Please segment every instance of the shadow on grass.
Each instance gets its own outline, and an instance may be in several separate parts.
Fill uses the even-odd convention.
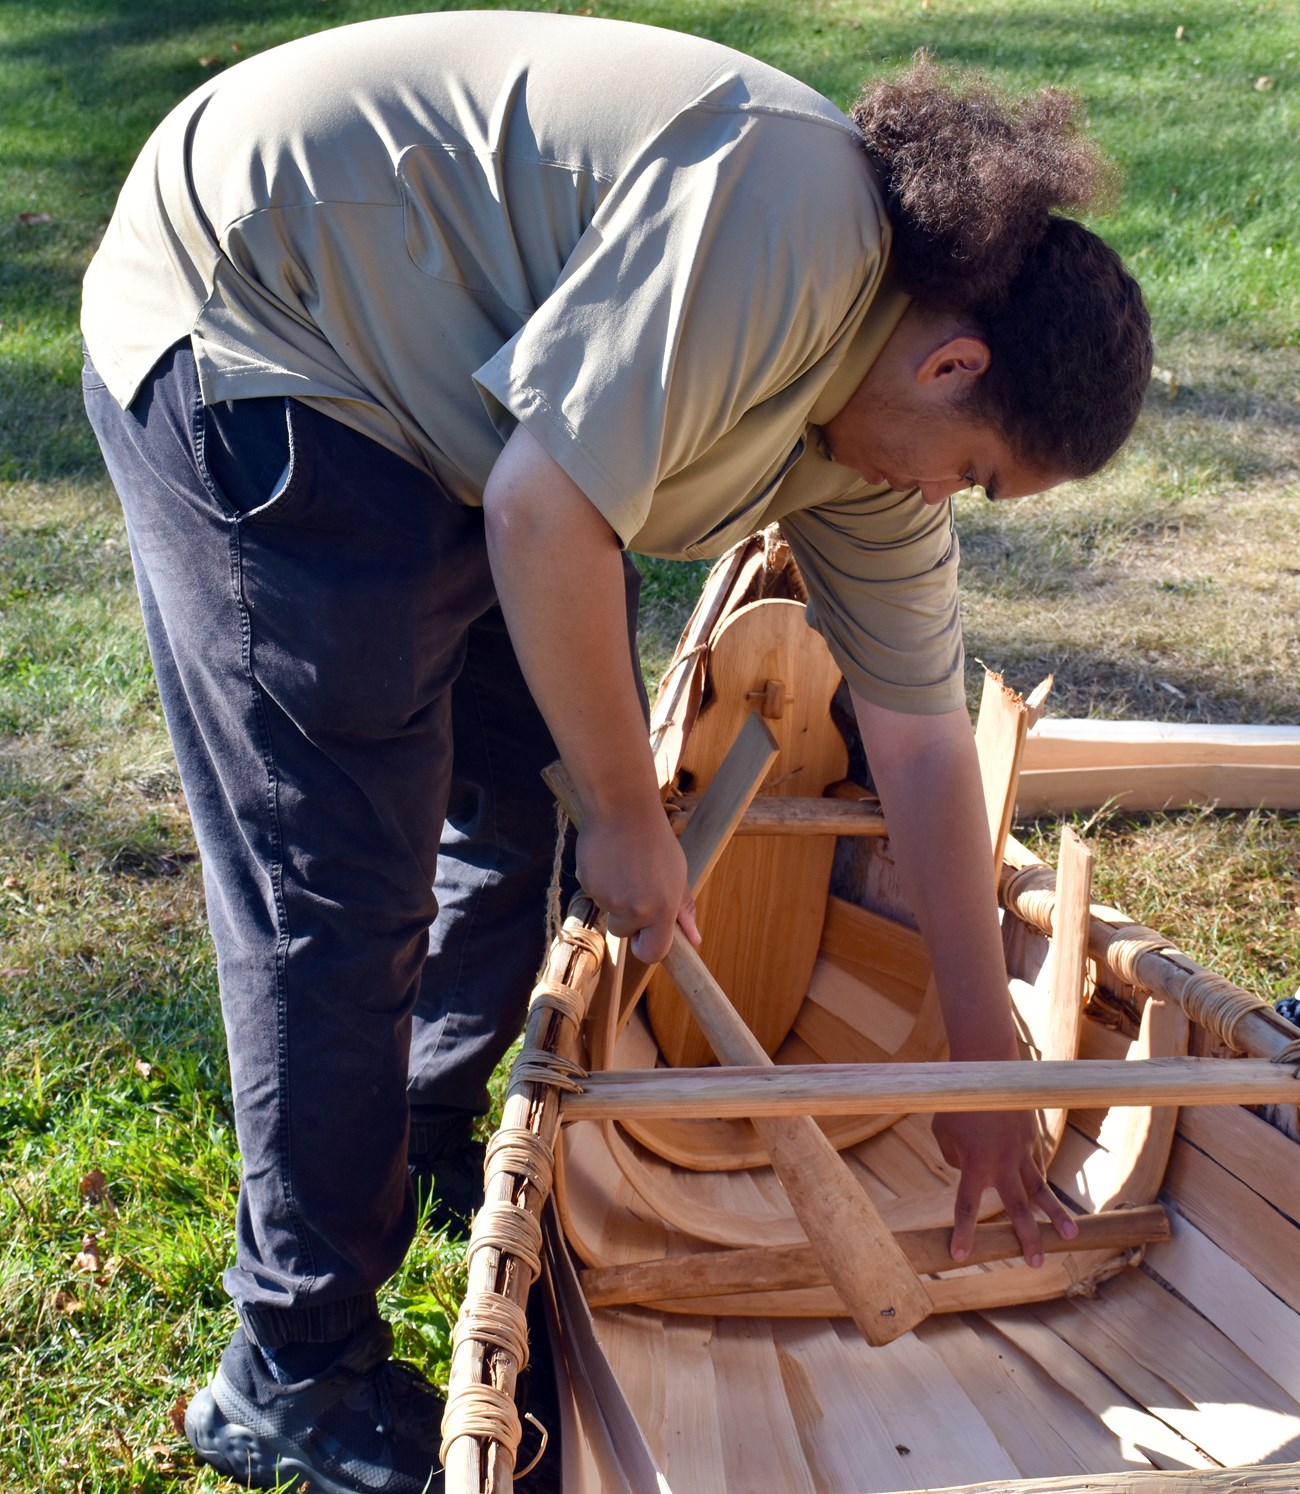
[[[977,704],[983,676],[976,657],[1002,673],[1012,687],[1025,694],[1050,673],[1055,678],[1047,709],[1053,717],[1086,717],[1208,724],[1223,723],[1293,724],[1300,713],[1300,690],[1286,680],[1276,679],[1274,696],[1264,705],[1258,681],[1225,679],[1219,671],[1182,661],[1164,661],[1146,650],[1122,653],[1081,640],[1054,644],[1026,629],[1023,637],[1012,636],[991,640],[968,634],[968,699]]]

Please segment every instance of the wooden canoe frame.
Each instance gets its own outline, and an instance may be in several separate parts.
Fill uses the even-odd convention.
[[[848,1066],[771,1065],[691,949],[680,939],[668,964],[679,986],[694,987],[693,1007],[729,1067],[704,1074],[644,1070],[590,1076],[583,1069],[582,1024],[594,1015],[593,1045],[607,1060],[645,982],[617,941],[604,939],[600,916],[587,900],[575,901],[533,996],[523,1050],[509,1082],[502,1127],[487,1163],[487,1205],[476,1218],[470,1245],[470,1289],[453,1346],[451,1393],[444,1427],[447,1490],[485,1492],[510,1488],[519,1429],[513,1403],[514,1380],[527,1362],[521,1309],[542,1257],[541,1215],[550,1193],[561,1121],[638,1114],[642,1121],[701,1112],[760,1118],[760,1137],[774,1155],[795,1148],[788,1175],[817,1143],[830,1152],[824,1177],[834,1178],[834,1153],[810,1117],[940,1109],[1042,1107],[1067,1098],[1071,1105],[1126,1105],[1134,1119],[1119,1173],[1100,1186],[1105,1208],[1082,1219],[1079,1241],[1055,1243],[1099,1266],[1160,1238],[1168,1227],[1163,1211],[1154,1207],[1178,1112],[1172,1106],[1199,1103],[1272,1103],[1294,1108],[1300,1095],[1300,1036],[1266,1005],[1184,957],[1154,933],[1091,901],[1075,848],[1066,848],[1060,881],[1009,834],[1027,731],[1037,710],[990,677],[977,734],[1002,904],[1026,926],[1053,934],[1061,981],[1085,983],[1087,961],[1122,982],[1157,994],[1143,1009],[1139,1055],[1185,1052],[1188,1021],[1199,1022],[1225,1046],[1255,1059],[1127,1057],[1079,1065],[1062,1056],[1045,1059],[1045,1070],[925,1062],[881,1067],[894,1071],[888,1095],[872,1090],[891,1076]],[[870,1342],[887,1342],[893,1332],[872,1333],[881,1301],[910,1301],[898,1315],[902,1329],[930,1312],[992,1305],[944,1280],[944,1229],[896,1232],[865,1204],[876,1278],[829,1254],[796,1199],[796,1213],[806,1220],[809,1239],[787,1245],[647,1261],[642,1265],[589,1264],[579,1278],[591,1306],[643,1301],[671,1311],[725,1313],[729,1291],[760,1304],[768,1294],[813,1287],[822,1314],[832,1279]],[[737,771],[717,793],[686,797],[677,807],[681,828],[711,846],[705,859],[710,867],[731,835],[888,835],[877,806],[788,798],[749,805],[761,776]],[[1257,1490],[1259,1494],[1300,1486],[1300,1464],[1171,1476],[1128,1474],[953,1486],[954,1494]],[[976,1258],[1002,1261],[1019,1251],[1009,1226],[979,1225]],[[672,715],[695,689],[693,711],[703,686],[669,680]],[[935,994],[928,989],[917,1013],[917,1027],[933,1031]],[[1023,1298],[996,1296],[991,1301],[1040,1300],[1043,1274]],[[707,592],[701,604],[712,631],[719,615]],[[656,747],[662,762],[673,750],[661,725]],[[1057,1130],[1065,1107],[1057,1103],[1044,1124]],[[754,558],[732,560],[733,580]],[[882,1238],[891,1264],[882,1271]]]

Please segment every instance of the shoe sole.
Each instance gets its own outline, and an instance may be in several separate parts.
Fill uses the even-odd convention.
[[[261,1489],[280,1489],[298,1494],[303,1485],[312,1494],[360,1494],[356,1486],[341,1484],[302,1463],[298,1449],[273,1436],[260,1434],[245,1426],[227,1419],[209,1389],[205,1387],[196,1394],[187,1407],[184,1424],[187,1438],[198,1456],[224,1474],[247,1487]]]

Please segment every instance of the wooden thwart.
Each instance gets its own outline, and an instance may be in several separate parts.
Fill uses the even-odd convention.
[[[579,1275],[589,1305],[594,1308],[697,1297],[800,1289],[827,1285],[826,1276],[812,1247],[803,1244],[784,1247],[714,1251],[587,1270]],[[1103,1249],[1127,1249],[1168,1240],[1171,1231],[1164,1208],[1151,1206],[1077,1218],[1079,1236],[1067,1241],[1044,1229],[1042,1243],[1048,1254]],[[950,1252],[950,1228],[901,1231],[895,1238],[913,1270],[924,1275],[955,1268]],[[963,1266],[1017,1258],[1023,1252],[1012,1225],[1006,1222],[977,1225],[971,1253]]]
[[[757,799],[750,804],[734,828],[734,836],[794,836],[828,834],[839,836],[885,838],[889,833],[879,804],[841,799],[802,797]],[[688,793],[673,801],[679,811],[673,825],[683,831],[697,813],[702,796]]]
[[[1021,1063],[968,1062],[758,1066],[754,1061],[726,1069],[604,1071],[585,1079],[582,1092],[565,1099],[564,1121],[640,1116],[745,1117],[1035,1109],[1056,1106],[1205,1105],[1295,1103],[1300,1099],[1300,1082],[1291,1066],[1258,1059],[1158,1058],[1132,1061],[1040,1061]]]

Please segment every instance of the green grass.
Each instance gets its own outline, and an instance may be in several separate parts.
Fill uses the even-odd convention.
[[[85,1494],[217,1489],[222,1482],[191,1461],[168,1413],[206,1378],[233,1322],[218,1282],[228,1252],[237,1169],[228,1083],[197,864],[146,661],[118,511],[79,408],[78,283],[129,163],[158,117],[218,67],[307,30],[423,6],[326,0],[0,0],[0,587],[0,1357],[0,1489]],[[905,60],[922,43],[947,61],[979,64],[1013,86],[1060,83],[1086,96],[1091,129],[1124,166],[1128,195],[1103,228],[1141,275],[1155,318],[1160,374],[1129,453],[1105,475],[1043,501],[962,510],[968,650],[1024,687],[1054,669],[1060,713],[1270,721],[1300,720],[1300,397],[1300,256],[1295,247],[1300,90],[1300,9],[1293,0],[1186,0],[1174,12],[1131,0],[819,0],[717,5],[674,0],[598,4],[591,10],[707,34],[766,58],[847,104],[864,75]],[[1197,958],[1268,997],[1291,993],[1300,961],[1300,825],[1294,816],[1093,817],[1100,894],[1173,936]],[[441,1373],[461,1268],[458,1250],[423,1236],[385,1300],[404,1354]],[[657,675],[699,585],[700,567],[648,566],[642,645],[648,673]],[[1031,831],[1050,855],[1056,827]]]

